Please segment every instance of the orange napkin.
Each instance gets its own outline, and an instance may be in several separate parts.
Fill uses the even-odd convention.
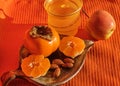
[[[119,37],[120,33],[120,28],[119,30],[120,24],[119,25],[120,19],[120,10],[119,12],[120,7],[119,5],[120,1],[118,0],[85,0],[83,1],[84,3],[83,8],[87,13],[90,17],[91,16],[93,12],[100,9],[105,10],[112,14],[115,19],[117,27],[114,33],[110,39],[101,41],[97,41],[91,49],[87,54],[84,66],[83,67],[79,73],[72,79],[68,82],[60,86],[120,86],[120,41]],[[0,63],[0,76],[5,72],[7,71],[16,69],[18,66],[19,54],[19,50],[23,42],[24,34],[24,33],[27,29],[32,27],[33,25],[46,24],[47,24],[47,15],[44,9],[43,4],[44,0],[0,0],[0,9],[4,10],[0,13]],[[88,18],[81,11],[81,24],[79,28],[79,32],[78,32],[77,36],[84,39],[92,39],[86,30],[86,26],[85,28]],[[11,82],[10,86],[36,86],[32,84],[20,79],[17,79],[12,82]],[[3,14],[5,14],[5,19],[3,15]],[[5,4],[3,6],[2,2],[3,3]]]

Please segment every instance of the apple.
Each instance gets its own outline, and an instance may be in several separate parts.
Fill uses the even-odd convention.
[[[97,40],[104,40],[109,38],[113,33],[116,28],[116,24],[114,19],[112,15],[111,14],[104,10],[99,10],[95,12],[94,12],[90,18],[89,19],[87,24],[87,28],[92,37],[96,39]]]

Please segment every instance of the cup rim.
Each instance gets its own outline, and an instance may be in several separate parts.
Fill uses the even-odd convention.
[[[45,7],[47,3],[49,0],[45,0],[44,3],[44,7],[47,12],[48,13],[55,16],[63,17],[70,16],[78,12],[82,9],[83,5],[83,1],[81,0],[80,0],[81,2],[81,7],[80,7],[76,10],[73,12],[69,14],[63,15],[55,14],[50,11],[47,11],[47,8]],[[70,0],[70,1],[71,1],[72,0]]]

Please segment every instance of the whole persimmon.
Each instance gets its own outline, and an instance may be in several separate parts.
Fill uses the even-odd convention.
[[[45,56],[46,57],[52,54],[58,47],[60,43],[60,39],[59,35],[56,31],[55,29],[50,28],[47,26],[35,26],[33,27],[27,31],[26,30],[24,42],[24,47],[28,49],[31,54],[41,54]]]

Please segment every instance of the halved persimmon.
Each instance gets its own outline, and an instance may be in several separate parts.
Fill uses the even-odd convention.
[[[64,37],[61,41],[60,44],[59,49],[63,54],[72,58],[74,58],[79,55],[84,51],[85,45],[84,40],[81,39],[77,37],[71,36],[66,36],[68,37]]]
[[[58,47],[60,42],[60,38],[58,34],[55,29],[50,28],[46,26],[34,26],[33,28],[28,30],[27,32],[26,30],[24,42],[24,47],[28,49],[31,54],[41,54],[45,56],[46,57],[48,56],[55,51]]]
[[[30,56],[26,57],[22,60],[21,67],[21,68],[23,72],[26,76],[36,78],[42,76],[44,76],[46,74],[50,67],[50,62],[48,58],[44,58],[44,56],[42,55],[28,55]]]

